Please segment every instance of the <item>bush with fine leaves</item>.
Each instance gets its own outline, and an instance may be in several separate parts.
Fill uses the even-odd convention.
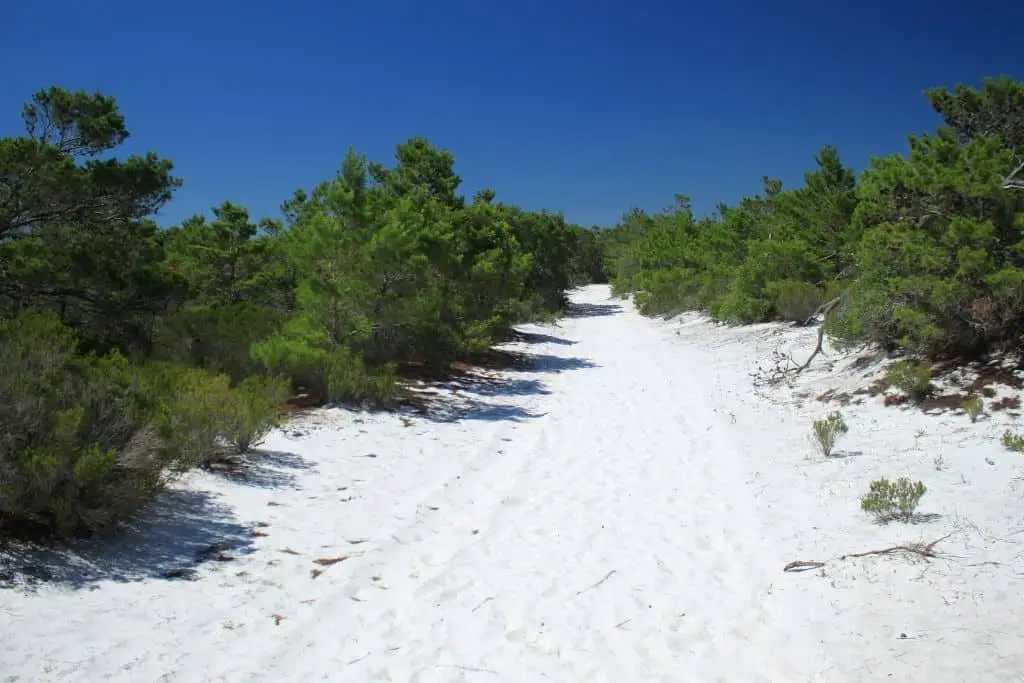
[[[29,312],[13,320],[0,321],[0,463],[0,533],[22,532],[65,536],[97,530],[136,511],[161,485],[166,462],[148,418],[150,403],[139,387],[136,373],[123,357],[115,355],[102,358],[77,356],[75,336],[51,314]]]
[[[830,456],[839,438],[848,431],[848,427],[840,412],[836,411],[821,419],[813,422],[813,441],[818,450],[826,457]]]
[[[912,520],[916,509],[921,499],[927,490],[922,482],[912,482],[909,478],[901,477],[893,483],[884,477],[870,483],[869,492],[861,498],[861,509],[874,516],[876,520],[883,523],[893,520],[908,522]]]
[[[135,366],[116,353],[101,357],[79,354],[75,337],[53,314],[30,312],[0,324],[0,444],[0,533],[69,536],[98,531],[132,514],[153,497],[172,473],[200,465],[231,447],[246,448],[276,424],[277,407],[287,385],[280,380],[256,377],[232,389],[227,376],[164,363]]]
[[[264,437],[279,424],[280,411],[279,406],[288,397],[290,384],[286,379],[279,377],[254,376],[245,379],[232,390],[233,398],[229,405],[230,411],[226,436],[238,453],[247,453],[254,446],[259,445]]]
[[[931,379],[930,367],[927,363],[902,360],[889,366],[886,370],[885,378],[888,382],[902,391],[915,403],[919,403],[931,393],[934,389]]]

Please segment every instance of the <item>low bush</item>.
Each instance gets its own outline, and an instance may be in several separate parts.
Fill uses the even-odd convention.
[[[305,317],[297,316],[288,322],[282,330],[266,340],[253,345],[251,354],[270,371],[287,375],[327,402],[367,404],[382,407],[393,405],[398,395],[397,377],[394,364],[371,366],[356,352],[344,346],[331,347],[328,338]]]
[[[287,383],[278,379],[260,377],[248,379],[232,390],[228,376],[166,363],[135,366],[116,353],[105,356],[79,355],[75,335],[50,313],[31,312],[0,323],[0,450],[0,534],[67,537],[100,531],[137,511],[163,487],[169,476],[220,456],[228,449],[245,450],[275,426],[279,404],[287,391]]]
[[[823,288],[796,280],[785,280],[769,283],[766,288],[769,295],[774,297],[776,313],[787,320],[803,321],[810,317],[824,301],[825,294]]]
[[[930,365],[925,362],[913,362],[906,359],[892,364],[886,370],[886,380],[891,384],[906,394],[911,401],[918,403],[928,396],[934,389],[931,380]]]
[[[132,514],[161,487],[166,462],[149,419],[150,402],[139,389],[135,369],[119,354],[101,358],[77,356],[74,334],[62,326],[54,314],[32,312],[0,323],[0,466],[0,533],[68,536],[96,531]]]
[[[877,521],[883,523],[894,520],[910,522],[921,499],[927,490],[923,483],[919,481],[915,483],[906,477],[902,477],[893,482],[883,478],[871,482],[869,486],[869,492],[861,498],[861,509],[875,517]]]
[[[1016,433],[1011,430],[1006,430],[1001,437],[1001,442],[1004,447],[1011,451],[1018,452],[1024,452],[1024,436]]]
[[[253,376],[245,379],[233,390],[234,399],[230,405],[231,409],[226,436],[238,453],[248,453],[253,446],[258,446],[269,432],[280,424],[280,405],[288,398],[290,391],[290,383],[287,379],[280,377]]]
[[[839,438],[849,430],[840,412],[836,411],[821,419],[813,422],[813,441],[819,451],[826,457],[830,456]]]
[[[969,417],[972,423],[976,422],[984,413],[984,404],[982,399],[977,396],[971,396],[966,398],[961,402],[961,406],[965,411]]]

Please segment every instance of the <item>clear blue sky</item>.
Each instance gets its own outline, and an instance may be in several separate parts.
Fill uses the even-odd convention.
[[[391,162],[394,144],[416,134],[453,151],[466,193],[491,185],[501,199],[532,209],[562,210],[573,223],[611,225],[632,205],[655,211],[671,203],[675,192],[690,194],[699,213],[758,190],[764,173],[797,183],[821,144],[836,144],[845,160],[860,170],[871,155],[906,151],[906,134],[934,129],[936,119],[921,96],[923,88],[1004,73],[1024,78],[1024,56],[1020,44],[1024,3],[958,0],[869,0],[861,2],[672,2],[584,0],[382,0],[360,3],[318,0],[181,0],[171,3],[118,0],[0,2],[0,134],[18,134],[20,105],[37,89],[53,84],[117,95],[132,134],[127,151],[154,150],[174,161],[186,184],[159,220],[166,225],[228,199],[247,205],[255,216],[276,215],[281,200],[332,175],[350,144],[376,160]]]

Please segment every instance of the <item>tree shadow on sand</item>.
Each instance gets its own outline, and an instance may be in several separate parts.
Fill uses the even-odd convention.
[[[442,372],[405,373],[409,382],[404,402],[422,415],[434,420],[447,422],[467,420],[497,420],[520,421],[545,415],[512,403],[500,402],[502,398],[517,398],[547,395],[551,393],[543,379],[516,377],[516,373],[554,373],[600,367],[589,359],[493,348],[453,364]],[[576,343],[547,335],[535,335],[532,343],[569,345]],[[516,341],[525,341],[531,338],[525,334]]]
[[[541,333],[515,330],[509,335],[508,342],[517,342],[529,344],[553,344],[565,346],[571,346],[579,343],[578,341]]]
[[[623,311],[622,305],[616,304],[593,304],[587,303],[571,302],[566,310],[565,317],[570,318],[604,317],[615,315]]]
[[[64,548],[34,544],[9,542],[0,546],[0,588],[20,587],[26,589],[45,583],[76,589],[93,587],[100,581],[135,582],[149,579],[196,580],[199,565],[206,562],[228,562],[236,556],[252,552],[253,535],[251,529],[238,522],[231,508],[219,503],[213,494],[192,490],[172,490],[162,494],[133,522],[124,524],[110,537],[77,541]]]
[[[243,457],[232,459],[228,461],[211,464],[207,469],[215,474],[234,483],[257,488],[274,489],[296,488],[296,472],[315,468],[314,464],[296,454],[280,451],[255,449]]]

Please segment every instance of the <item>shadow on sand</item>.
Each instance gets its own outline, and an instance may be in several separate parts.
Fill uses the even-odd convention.
[[[615,315],[623,311],[622,305],[616,304],[593,304],[573,302],[569,304],[565,316],[569,318],[603,317]]]
[[[589,359],[495,348],[456,363],[442,373],[405,373],[410,382],[404,402],[422,415],[434,420],[447,422],[467,420],[499,420],[520,421],[544,415],[514,404],[502,402],[502,398],[541,396],[551,393],[543,379],[516,377],[516,373],[545,374],[599,367]],[[514,341],[529,344],[554,344],[569,346],[578,342],[542,334],[518,332]]]
[[[510,335],[508,341],[530,344],[553,344],[567,346],[578,344],[578,341],[566,339],[550,335],[539,333],[514,330]]]
[[[207,562],[227,562],[237,555],[252,552],[253,530],[238,522],[231,509],[217,501],[212,494],[191,490],[177,490],[163,493],[133,522],[124,524],[110,537],[77,541],[65,548],[13,542],[0,546],[0,587],[9,588],[16,586],[29,589],[44,582],[74,589],[89,588],[101,581],[135,582],[149,579],[196,580],[198,565]]]
[[[234,483],[257,488],[274,489],[296,488],[296,471],[309,470],[314,468],[313,464],[296,454],[279,451],[272,451],[255,449],[240,460],[223,463],[215,463],[206,469]]]

